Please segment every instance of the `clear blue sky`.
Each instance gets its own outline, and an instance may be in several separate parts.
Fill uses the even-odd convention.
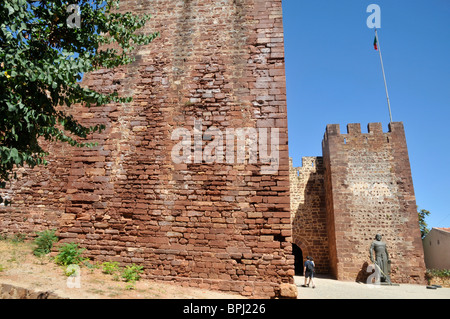
[[[346,124],[351,123],[361,123],[362,131],[366,132],[367,123],[382,122],[384,132],[388,131],[389,115],[378,52],[373,49],[374,30],[367,27],[366,21],[370,13],[366,13],[367,6],[373,3],[381,6],[381,27],[378,31],[392,110],[393,121],[402,121],[405,127],[417,204],[420,209],[427,209],[432,213],[426,220],[430,227],[450,227],[450,12],[450,0],[374,0],[370,1],[354,0],[283,0],[285,42],[290,156],[294,159],[294,166],[301,166],[301,156],[321,156],[321,141],[327,124],[341,124],[341,133],[346,133]]]

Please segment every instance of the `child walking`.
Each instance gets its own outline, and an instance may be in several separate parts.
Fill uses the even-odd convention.
[[[304,270],[305,282],[303,286],[305,287],[309,287],[309,284],[312,283],[312,288],[315,288],[314,277],[314,271],[315,265],[312,257],[309,256],[308,255],[304,264]],[[307,285],[307,280],[309,277],[309,282]]]

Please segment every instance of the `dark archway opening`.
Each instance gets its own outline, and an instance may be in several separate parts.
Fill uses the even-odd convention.
[[[294,257],[295,263],[294,262],[295,270],[295,275],[298,276],[302,276],[303,274],[303,253],[301,249],[296,244],[292,244],[292,249]]]

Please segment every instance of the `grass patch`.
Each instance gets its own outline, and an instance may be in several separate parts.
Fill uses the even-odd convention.
[[[450,269],[427,269],[426,274],[427,279],[438,278],[450,278]]]

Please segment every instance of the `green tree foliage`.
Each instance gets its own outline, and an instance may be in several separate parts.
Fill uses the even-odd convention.
[[[424,238],[428,233],[429,232],[428,225],[425,220],[426,217],[430,215],[430,213],[428,210],[422,209],[418,212],[419,221],[419,225],[421,233],[422,238]]]
[[[150,18],[149,15],[138,16],[130,12],[120,13],[118,0],[43,0],[39,1],[27,0],[1,0],[0,5],[0,188],[4,188],[12,176],[14,166],[34,166],[46,163],[45,159],[46,153],[40,145],[38,139],[42,138],[49,141],[61,141],[77,147],[93,146],[92,144],[80,142],[91,133],[105,128],[101,125],[86,127],[77,122],[68,112],[69,107],[77,103],[89,106],[99,106],[112,102],[130,102],[132,97],[119,97],[117,93],[103,94],[80,85],[82,74],[100,69],[116,67],[130,63],[134,60],[131,53],[137,45],[149,44],[159,33],[143,34],[139,32]],[[70,17],[79,14],[79,25],[70,25]],[[69,5],[78,5],[79,11],[70,10]]]

